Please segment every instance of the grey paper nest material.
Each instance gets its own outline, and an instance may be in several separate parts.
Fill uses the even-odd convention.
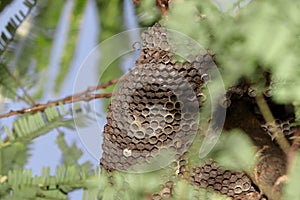
[[[104,130],[103,155],[101,159],[101,165],[110,170],[115,169],[128,171],[137,169],[136,167],[141,165],[144,171],[157,169],[166,165],[178,158],[185,152],[191,143],[198,129],[198,122],[199,108],[202,106],[205,96],[202,92],[210,68],[213,64],[213,60],[208,53],[198,57],[194,62],[179,62],[175,60],[173,48],[168,37],[168,32],[157,24],[142,33],[141,50],[140,58],[136,62],[136,66],[129,73],[124,76],[116,93],[110,104],[106,125]],[[169,159],[165,159],[166,154]],[[146,167],[145,163],[150,163]]]

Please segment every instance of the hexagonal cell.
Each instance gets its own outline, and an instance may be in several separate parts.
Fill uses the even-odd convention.
[[[146,135],[150,135],[154,133],[154,132],[153,128],[149,127],[146,129]]]
[[[178,124],[174,124],[173,126],[173,130],[178,131],[180,129],[180,125]]]
[[[172,126],[168,125],[169,126],[165,126],[163,130],[164,133],[169,135],[170,134],[174,131],[173,130]]]
[[[164,146],[168,146],[168,145],[172,144],[172,138],[171,140],[168,136],[164,141],[163,139],[163,144]]]
[[[233,189],[229,189],[227,193],[228,196],[233,196],[234,194],[234,190]]]
[[[140,130],[136,132],[134,132],[134,136],[138,139],[144,139],[146,135],[144,131]]]
[[[155,130],[157,128],[158,128],[159,123],[157,123],[159,122],[155,120],[151,120],[150,125],[151,128]]]
[[[232,174],[229,180],[231,182],[235,183],[237,181],[238,177],[234,174]]]
[[[181,110],[182,104],[181,106],[181,102],[177,101],[176,101],[174,105],[175,105],[175,109],[177,110]]]
[[[223,179],[223,176],[222,175],[218,175],[215,177],[215,181],[219,183],[222,183]]]
[[[228,179],[229,181],[230,178],[232,173],[230,171],[226,170],[223,175],[224,179]]]
[[[218,174],[216,169],[212,169],[210,172],[210,176],[213,178],[217,177],[217,173]]]
[[[140,150],[143,150],[145,145],[144,144],[143,142],[140,142],[136,144],[136,148]]]
[[[160,134],[158,137],[159,140],[163,141],[167,139],[167,135],[163,133],[164,134]]]
[[[154,132],[156,136],[157,135],[158,136],[159,135],[163,132],[161,128],[162,127],[157,127],[159,128],[156,128]]]
[[[229,187],[228,185],[229,189],[234,189],[236,187],[236,183],[234,182],[230,182]]]
[[[158,140],[159,139],[155,136],[151,136],[149,139],[149,143],[152,144],[156,144]]]
[[[148,120],[146,120],[141,123],[141,127],[144,129],[146,129],[150,127],[150,124]]]
[[[159,125],[159,127],[163,127],[167,124],[166,123],[164,120],[160,120]]]
[[[208,190],[213,190],[214,188],[214,184],[209,184],[207,187]]]
[[[223,194],[227,194],[229,189],[228,188],[227,186],[222,186],[221,190],[219,191]]]
[[[218,183],[215,183],[213,186],[215,187],[212,189],[219,191],[222,189],[222,184]]]
[[[150,111],[152,114],[157,115],[159,112],[159,108],[155,107],[154,106],[151,110],[150,108]]]
[[[138,115],[137,117],[136,115],[136,120],[140,122],[143,122],[147,119],[142,115]]]
[[[165,116],[168,112],[165,108],[159,110],[159,115],[161,116]]]
[[[211,177],[210,176],[209,172],[204,172],[204,170],[201,174],[202,178],[206,180],[207,180]]]
[[[173,115],[169,113],[170,114],[166,114],[164,117],[164,119],[166,123],[170,123],[174,120],[174,116]]]
[[[208,184],[207,180],[203,179],[200,180],[200,185],[205,188],[209,185]]]
[[[248,191],[251,187],[251,182],[244,182],[242,185],[242,190],[244,191]]]
[[[174,119],[177,120],[181,120],[181,113],[179,112],[175,112],[174,115]]]
[[[135,132],[140,130],[140,126],[138,122],[137,124],[136,120],[135,122],[132,122],[130,126],[130,129]]]
[[[190,129],[190,128],[189,124],[182,124],[182,128],[181,126],[182,130],[183,131],[189,131]]]
[[[167,101],[164,106],[166,109],[170,110],[174,109],[174,103],[170,101]]]

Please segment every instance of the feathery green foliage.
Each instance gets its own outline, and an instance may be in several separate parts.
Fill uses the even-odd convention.
[[[284,2],[275,0],[271,3],[267,1],[253,1],[233,15],[221,13],[209,1],[192,1],[186,2],[184,1],[172,3],[170,15],[165,23],[168,27],[179,31],[185,33],[198,41],[201,45],[214,51],[217,55],[217,62],[223,69],[222,77],[226,85],[230,86],[243,76],[252,81],[254,85],[261,86],[261,80],[256,78],[262,69],[269,71],[273,74],[274,88],[274,99],[282,103],[289,103],[300,100],[299,91],[299,67],[300,62],[297,56],[300,54],[299,41],[300,29],[299,22],[300,12],[299,3],[294,1]],[[191,23],[183,23],[188,20]]]
[[[211,153],[211,157],[221,166],[227,169],[230,169],[234,171],[252,171],[255,164],[256,160],[250,158],[255,158],[255,150],[251,141],[248,136],[244,134],[239,130],[234,130],[227,133],[223,133],[220,138],[218,142]]]
[[[16,82],[10,74],[6,66],[2,63],[0,63],[0,94],[1,94],[5,97],[12,99],[16,98],[17,95],[16,94],[18,86]]]
[[[6,141],[0,141],[0,149],[12,144],[12,143],[25,141],[25,143],[52,130],[59,127],[65,127],[73,129],[73,119],[65,119],[60,113],[57,107],[51,106],[46,109],[44,113],[38,112],[35,114],[25,114],[13,122],[13,128],[11,129],[5,125],[6,132],[9,139]]]
[[[1,199],[30,199],[38,197],[45,199],[67,199],[67,193],[77,188],[86,188],[85,183],[91,175],[91,173],[86,173],[90,170],[86,170],[84,167],[70,166],[63,165],[57,167],[54,175],[50,175],[50,168],[46,167],[42,169],[41,175],[37,176],[32,176],[32,170],[20,169],[10,170],[7,175],[7,179],[2,183],[1,182],[1,187],[6,188],[12,193],[1,196]]]
[[[61,133],[57,136],[56,142],[62,154],[62,163],[63,163],[70,166],[74,166],[79,165],[78,160],[80,159],[83,153],[82,152],[76,145],[74,142],[70,147],[69,147],[64,137],[64,133],[63,132],[59,132]],[[82,164],[80,164],[80,166],[84,167],[85,170],[93,171],[92,168],[93,167],[91,163],[87,161]]]
[[[173,193],[175,199],[191,199],[195,197],[202,199],[226,199],[226,197],[201,189],[196,189],[185,180],[173,177],[174,173],[166,169],[156,172],[141,174],[133,174],[118,172],[109,173],[102,171],[101,176],[98,168],[94,170],[90,162],[78,163],[83,153],[75,144],[69,146],[60,127],[74,128],[73,119],[68,112],[61,107],[51,106],[41,112],[20,114],[13,120],[12,124],[5,124],[5,135],[0,135],[0,199],[68,199],[68,193],[77,189],[83,189],[83,199],[145,199],[153,193],[159,192],[160,184],[171,179],[175,184]],[[185,33],[216,54],[217,63],[221,68],[225,85],[229,87],[243,77],[250,81],[258,88],[264,87],[262,71],[270,71],[273,75],[273,100],[282,103],[292,103],[295,107],[296,121],[295,125],[299,125],[300,113],[299,63],[300,11],[299,3],[292,1],[285,2],[277,0],[271,2],[254,0],[246,6],[233,13],[232,9],[223,14],[209,1],[193,1],[172,1],[168,15],[160,22],[167,27]],[[54,35],[66,1],[59,1],[39,0],[35,11],[28,20],[30,26],[24,29],[28,31],[25,35],[17,34],[10,48],[4,53],[0,52],[0,58],[5,58],[5,62],[1,60],[0,71],[0,94],[14,100],[29,104],[29,100],[23,95],[18,94],[22,85],[26,89],[35,87],[31,94],[37,102],[44,92],[44,77],[49,69],[50,55],[53,47]],[[236,130],[222,137],[211,154],[222,166],[237,170],[247,170],[248,166],[254,163],[246,158],[253,157],[253,148],[250,141],[240,131]],[[56,140],[62,156],[61,163],[51,174],[49,167],[43,167],[41,175],[33,175],[32,169],[25,169],[29,155],[29,145],[34,139],[47,133],[54,129],[60,133]],[[70,16],[67,40],[63,47],[63,54],[58,58],[59,72],[55,78],[55,92],[59,91],[70,68],[75,55],[83,13],[87,1],[75,0],[73,9]],[[105,1],[97,0],[97,4],[101,22],[100,42],[122,31],[123,27],[122,11],[122,0]],[[298,153],[288,171],[289,181],[285,184],[283,198],[288,199],[299,199],[298,187],[300,166]],[[161,17],[159,12],[154,1],[142,1],[136,7],[140,24],[144,26],[152,24]],[[102,83],[122,74],[120,67],[120,61],[116,60],[103,74]],[[11,1],[0,1],[0,13],[7,4]],[[106,56],[117,47],[117,44],[102,54]],[[86,114],[79,118],[89,118]],[[196,148],[195,155],[199,152]]]
[[[1,42],[0,45],[0,56],[1,58],[1,54],[7,49],[8,45],[9,42],[12,41],[15,35],[16,31],[19,26],[19,23],[23,21],[29,14],[36,3],[36,0],[25,0],[22,2],[27,9],[26,13],[24,13],[24,10],[16,10],[17,13],[9,19],[9,21],[2,25],[5,25],[5,29],[6,33],[5,32],[1,32],[0,37]],[[2,0],[4,1],[0,1],[0,12],[4,11],[15,3],[17,3],[15,1],[7,0]]]
[[[1,0],[0,3],[0,12],[8,5],[13,1],[11,0]]]

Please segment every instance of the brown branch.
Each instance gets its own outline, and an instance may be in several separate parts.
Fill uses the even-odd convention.
[[[257,150],[257,154],[255,158],[248,158],[251,159],[257,159],[257,161],[253,171],[248,172],[250,177],[263,193],[267,195],[271,199],[280,199],[281,194],[280,187],[273,190],[277,180],[282,176],[286,174],[286,155],[281,148],[274,143],[269,135],[265,133],[261,127],[261,123],[257,118],[253,111],[253,104],[250,98],[244,97],[237,100],[232,100],[231,106],[227,109],[226,116],[225,124],[224,126],[225,130],[232,130],[238,128],[245,132],[250,138],[255,146]]]
[[[107,82],[94,87],[90,87],[84,91],[73,95],[68,96],[64,98],[52,101],[47,102],[49,103],[41,104],[37,104],[29,108],[27,108],[19,110],[12,110],[7,113],[3,114],[0,114],[0,119],[3,118],[8,117],[19,114],[30,113],[32,114],[39,111],[42,112],[47,108],[54,105],[56,106],[60,103],[64,104],[68,104],[83,101],[90,101],[94,99],[104,98],[108,98],[112,96],[112,93],[108,93],[98,94],[100,93],[95,94],[91,94],[91,92],[101,89],[104,89],[116,83],[121,80],[121,78],[117,78]]]
[[[267,123],[275,123],[275,120],[269,108],[269,107],[264,98],[262,95],[257,95],[256,97],[256,101],[259,108],[264,118]],[[276,142],[277,142],[282,150],[283,150],[287,155],[290,149],[290,146],[287,140],[283,134],[282,131],[279,130],[279,128],[276,128],[276,130],[274,134]],[[273,127],[278,127],[276,126],[275,126]]]

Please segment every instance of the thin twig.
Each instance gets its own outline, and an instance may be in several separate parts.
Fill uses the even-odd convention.
[[[115,78],[117,79],[113,79],[105,83],[92,87],[88,87],[85,91],[78,93],[74,94],[74,95],[68,97],[72,97],[74,98],[82,96],[86,94],[97,90],[104,89],[119,82],[122,79],[120,78]]]
[[[116,84],[122,78],[117,78],[103,84],[94,87],[90,87],[84,91],[73,95],[68,96],[64,98],[52,101],[47,102],[49,103],[41,104],[37,104],[29,108],[22,109],[18,110],[12,110],[7,113],[3,114],[0,114],[0,119],[2,118],[9,117],[14,115],[27,113],[31,113],[31,114],[39,111],[42,112],[47,108],[54,105],[56,106],[60,104],[60,103],[64,104],[68,104],[83,101],[90,101],[94,99],[105,98],[110,98],[112,95],[112,93],[105,93],[101,94],[97,93],[96,94],[92,94],[90,93],[96,90],[103,89],[104,89],[111,85]]]
[[[262,95],[257,95],[256,97],[256,101],[259,108],[264,118],[267,123],[275,123],[275,120],[272,113],[271,112],[267,103]],[[273,126],[277,128],[275,129],[276,135],[275,139],[279,145],[282,150],[288,155],[289,149],[290,151],[290,146],[287,140],[281,131],[276,127],[278,126]]]

